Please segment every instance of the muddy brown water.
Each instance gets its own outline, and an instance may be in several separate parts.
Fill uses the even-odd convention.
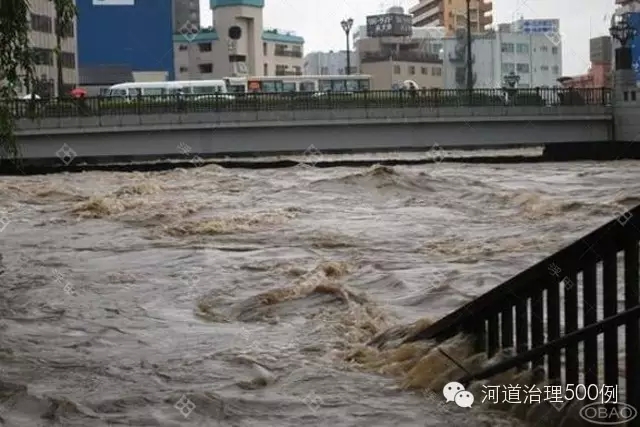
[[[0,221],[4,274],[0,275],[0,391],[2,423],[8,426],[439,426],[523,425],[507,416],[474,409],[442,407],[419,391],[403,389],[397,377],[364,369],[345,356],[385,329],[427,318],[438,319],[640,201],[640,162],[621,161],[518,165],[436,165],[332,169],[226,170],[215,166],[155,173],[88,173],[2,178],[0,182]]]

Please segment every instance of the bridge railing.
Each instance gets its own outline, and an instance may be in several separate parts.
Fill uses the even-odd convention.
[[[330,92],[255,93],[239,94],[139,96],[130,98],[92,97],[73,99],[16,99],[9,104],[15,118],[63,117],[169,113],[180,114],[194,112],[290,111],[365,108],[442,108],[453,107],[566,106],[607,105],[610,96],[608,88],[581,89],[536,88],[532,89],[494,89],[454,90],[435,89],[392,91]]]
[[[548,379],[561,384],[616,387],[628,403],[640,411],[640,311],[639,276],[640,206],[637,206],[589,234],[540,262],[447,316],[411,339],[433,339],[441,341],[460,333],[472,334],[475,338],[476,350],[490,357],[503,349],[515,350],[516,355],[503,362],[466,376],[459,381],[467,384],[473,380],[485,379],[515,367],[522,369],[544,368]]]

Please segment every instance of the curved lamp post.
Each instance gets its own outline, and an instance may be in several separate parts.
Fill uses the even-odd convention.
[[[346,68],[346,74],[350,76],[350,42],[349,38],[350,32],[352,28],[354,20],[351,18],[341,21],[341,27],[345,33],[346,39],[346,63],[347,61]]]
[[[621,47],[616,48],[615,55],[615,68],[619,70],[627,70],[632,68],[631,50],[628,45],[630,40],[634,38],[638,31],[631,25],[629,17],[630,17],[629,12],[616,17],[616,19],[609,29],[610,35],[621,43]]]

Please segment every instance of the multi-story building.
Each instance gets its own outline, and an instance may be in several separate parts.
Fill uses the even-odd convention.
[[[456,29],[462,28],[466,28],[467,16],[466,0],[419,0],[418,4],[410,8],[409,11],[413,17],[413,24],[415,27],[434,26],[440,26],[444,27],[449,35],[455,34]],[[493,9],[491,0],[471,0],[469,11],[470,11],[471,31],[475,33],[480,33],[490,28],[493,22],[493,18],[491,14]]]
[[[174,22],[173,15],[173,0],[76,0],[78,11],[77,25],[78,41],[78,60],[84,80],[94,81],[90,73],[98,73],[100,82],[106,78],[109,71],[124,66],[129,67],[136,80],[160,80],[173,79],[174,71],[172,31]],[[114,74],[114,80],[122,75],[122,71]],[[112,81],[112,85],[123,81]]]
[[[551,87],[558,86],[557,80],[562,74],[562,53],[560,36],[556,33],[552,35],[533,32],[529,33],[512,32],[504,29],[505,25],[500,27],[504,30],[474,36],[472,43],[472,68],[475,88],[498,88],[504,86],[504,77],[512,73],[516,74],[520,79],[518,85],[523,88],[544,87]],[[444,39],[444,56],[445,66],[444,87],[449,88],[465,88],[467,84],[467,70],[466,37],[459,35],[459,37],[448,37]]]
[[[56,47],[55,14],[54,3],[49,0],[30,0],[30,14],[28,18],[30,23],[31,31],[29,36],[31,44],[35,51],[35,72],[38,79],[35,88],[18,88],[19,92],[25,93],[33,91],[42,96],[52,96],[66,93],[78,83],[78,63],[76,39],[77,30],[75,21],[62,40],[61,51],[62,74],[64,87],[58,89],[57,69],[56,65],[57,61],[55,51]]]
[[[199,0],[173,0],[173,28],[175,32],[179,31],[184,28],[200,28],[200,9]]]
[[[563,77],[560,81],[564,87],[581,88],[590,88],[611,87],[612,83],[611,75],[612,69],[612,42],[610,36],[602,36],[590,39],[590,60],[591,64],[586,73],[581,75],[568,77]]]
[[[306,75],[340,75],[347,74],[347,51],[331,51],[329,52],[313,52],[306,55],[304,59],[303,73]],[[350,67],[349,74],[356,74],[358,71],[357,60],[355,52],[350,52]]]
[[[190,32],[183,30],[173,35],[173,49],[175,53],[174,67],[177,80],[192,79],[209,79],[245,75],[302,75],[304,62],[303,55],[304,39],[290,32],[272,29],[263,30],[263,14],[264,0],[210,0],[214,20],[213,27]],[[232,40],[229,36],[230,27],[240,27],[240,39]]]

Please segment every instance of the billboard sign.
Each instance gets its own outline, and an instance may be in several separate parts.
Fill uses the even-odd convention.
[[[134,6],[135,0],[93,0],[93,6]]]
[[[368,37],[408,36],[412,35],[412,15],[397,14],[393,14],[388,14],[366,16],[366,28]]]

